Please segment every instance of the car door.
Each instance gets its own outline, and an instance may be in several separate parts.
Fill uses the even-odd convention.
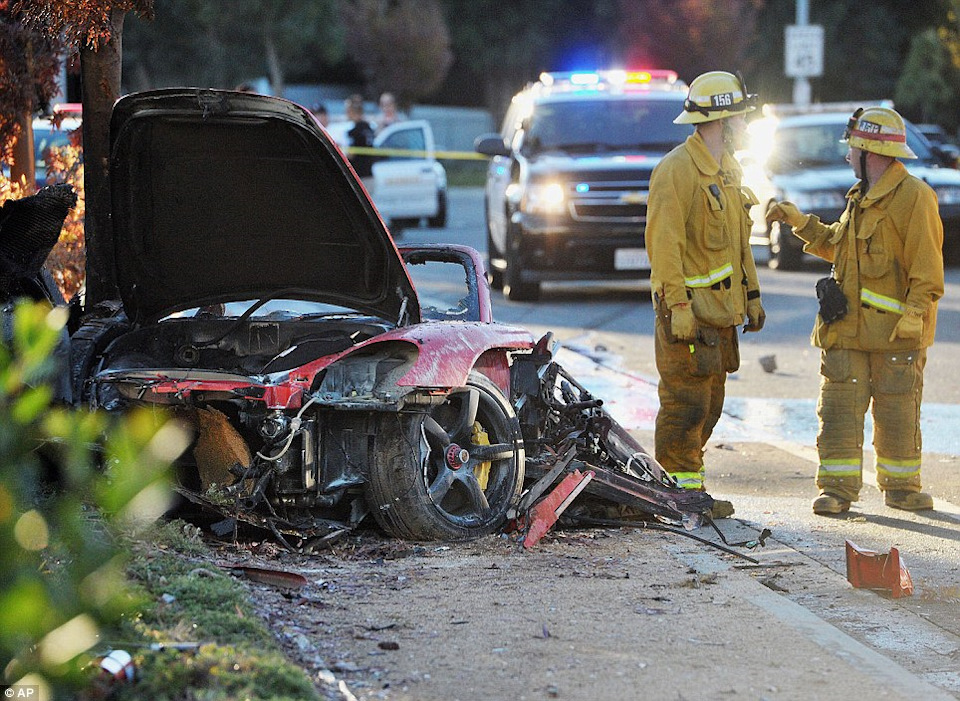
[[[374,147],[383,151],[373,167],[373,199],[381,215],[390,220],[429,218],[436,215],[438,210],[438,192],[442,184],[438,182],[433,134],[428,122],[421,120],[410,120],[396,123],[387,127],[375,136]]]

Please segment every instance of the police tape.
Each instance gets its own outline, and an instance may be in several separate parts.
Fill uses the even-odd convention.
[[[434,151],[399,149],[390,149],[370,147],[349,147],[345,150],[348,155],[369,155],[391,157],[424,158],[435,158],[439,160],[488,160],[487,156],[479,153],[454,151]]]

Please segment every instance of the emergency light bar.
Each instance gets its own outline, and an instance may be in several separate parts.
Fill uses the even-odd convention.
[[[686,84],[679,79],[675,71],[662,69],[632,70],[613,69],[611,70],[551,72],[542,72],[539,78],[540,85],[545,89],[552,91],[561,91],[585,89],[601,90],[608,89],[616,90],[643,89],[658,89],[677,90],[686,89]]]

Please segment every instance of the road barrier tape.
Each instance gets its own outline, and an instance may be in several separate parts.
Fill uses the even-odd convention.
[[[435,158],[439,160],[485,160],[489,157],[482,154],[471,152],[449,151],[436,151],[430,152],[422,150],[390,149],[367,147],[347,147],[346,152],[350,155],[360,155],[393,156],[413,158]]]

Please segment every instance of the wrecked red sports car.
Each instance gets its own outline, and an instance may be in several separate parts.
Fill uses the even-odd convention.
[[[588,393],[553,362],[547,337],[537,344],[527,331],[494,323],[482,263],[475,250],[451,245],[398,250],[342,154],[305,108],[273,97],[213,90],[171,89],[128,95],[115,105],[111,126],[112,239],[93,242],[95,259],[110,261],[120,300],[88,300],[80,326],[70,337],[74,402],[115,411],[132,404],[165,405],[196,428],[196,442],[181,460],[181,494],[226,518],[258,524],[297,547],[356,525],[368,512],[389,534],[408,539],[467,539],[495,531],[514,518],[522,527],[525,511],[557,479],[575,468],[592,470],[589,494],[623,504],[641,505],[655,517],[694,526],[713,504],[709,495],[682,491]]]

